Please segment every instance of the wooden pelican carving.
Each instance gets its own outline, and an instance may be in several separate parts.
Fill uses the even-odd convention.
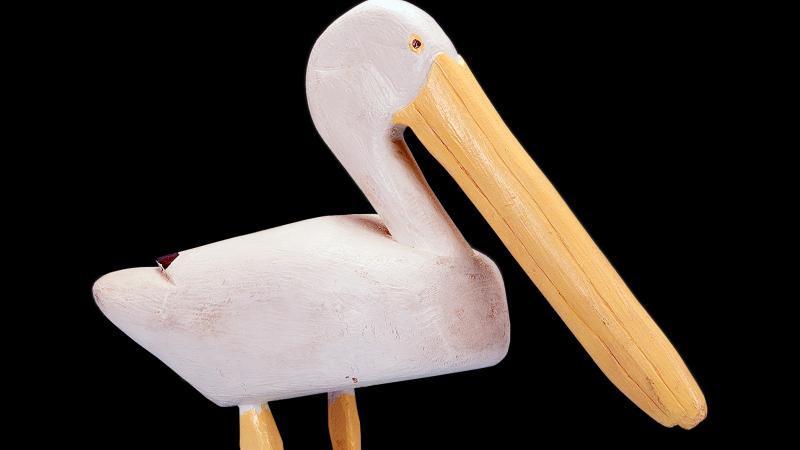
[[[311,114],[319,133],[373,205],[378,214],[318,218],[220,242],[160,259],[159,267],[129,269],[109,274],[96,281],[93,295],[104,314],[135,341],[149,350],[216,404],[241,407],[242,449],[283,448],[267,405],[268,401],[329,392],[330,428],[334,448],[361,448],[353,388],[488,367],[505,357],[511,336],[503,281],[492,260],[471,249],[429,188],[402,137],[408,127],[455,179],[608,378],[639,407],[663,425],[691,428],[705,417],[705,398],[674,348],[644,310],[539,169],[502,122],[447,36],[428,14],[400,0],[368,0],[341,17],[324,32],[312,50],[307,73],[307,92]]]

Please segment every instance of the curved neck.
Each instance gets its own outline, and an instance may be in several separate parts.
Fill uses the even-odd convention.
[[[472,251],[431,190],[402,137],[402,129],[392,124],[391,112],[408,103],[404,97],[399,97],[391,86],[383,88],[385,82],[378,71],[345,66],[336,70],[309,69],[307,83],[309,109],[318,132],[366,196],[382,219],[395,240],[402,244],[441,255],[470,255]],[[312,54],[310,67],[317,67],[316,57]]]
[[[442,255],[457,256],[471,254],[472,250],[446,212],[429,186],[401,135],[393,136],[391,131],[382,136],[364,141],[359,140],[357,144],[366,148],[350,148],[344,153],[335,148],[332,149],[373,206],[396,241],[409,246]]]

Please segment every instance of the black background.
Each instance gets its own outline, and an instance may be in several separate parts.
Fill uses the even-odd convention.
[[[702,446],[723,435],[738,436],[753,430],[754,414],[743,405],[752,394],[744,375],[748,367],[731,359],[742,352],[738,300],[746,295],[747,270],[735,270],[745,246],[736,227],[759,204],[749,203],[752,180],[741,176],[743,167],[756,170],[753,156],[742,156],[757,134],[743,117],[752,93],[746,89],[748,26],[728,19],[731,11],[715,8],[643,6],[633,8],[554,6],[503,1],[474,5],[420,0],[416,3],[436,18],[451,38],[507,122],[683,356],[706,395],[710,416],[694,430],[665,429],[643,414],[608,382],[448,175],[408,132],[407,139],[430,184],[471,245],[493,258],[505,277],[514,338],[507,358],[495,368],[358,390],[364,448],[525,448],[553,440],[567,445],[585,441],[629,447],[663,444]],[[284,3],[248,9],[226,6],[164,9],[132,5],[69,12],[80,20],[49,44],[53,55],[47,87],[53,95],[45,112],[60,124],[41,132],[60,142],[47,162],[53,186],[49,196],[69,212],[44,211],[60,245],[58,295],[46,296],[51,317],[62,326],[55,342],[39,348],[48,362],[45,395],[61,404],[88,407],[91,413],[60,414],[63,440],[109,448],[237,448],[238,411],[216,407],[106,320],[92,302],[90,287],[102,274],[127,267],[153,265],[156,256],[321,215],[372,212],[371,207],[317,135],[307,112],[304,85],[306,60],[316,38],[330,22],[354,4],[346,1]],[[314,396],[271,403],[287,449],[328,448],[325,398]]]

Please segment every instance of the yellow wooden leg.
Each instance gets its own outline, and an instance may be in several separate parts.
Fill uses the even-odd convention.
[[[357,408],[354,390],[329,393],[328,398],[328,415],[329,431],[333,450],[361,450],[360,422]]]
[[[255,406],[240,406],[240,450],[283,450],[283,443],[278,429],[268,405],[266,404]]]

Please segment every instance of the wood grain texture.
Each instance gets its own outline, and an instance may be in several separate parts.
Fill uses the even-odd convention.
[[[271,412],[267,404],[251,407],[242,407],[240,411],[240,450],[283,450],[283,443],[278,429]]]
[[[436,59],[425,87],[414,101],[395,116],[396,123],[410,126],[427,148],[454,178],[487,220],[527,273],[609,379],[636,404],[657,421],[667,426],[693,427],[706,416],[706,406],[702,393],[677,352],[627,287],[554,188],[507,128],[464,63],[443,54]]]
[[[360,420],[358,413],[354,390],[344,391],[329,393],[328,398],[328,416],[329,432],[333,450],[361,450]]]

